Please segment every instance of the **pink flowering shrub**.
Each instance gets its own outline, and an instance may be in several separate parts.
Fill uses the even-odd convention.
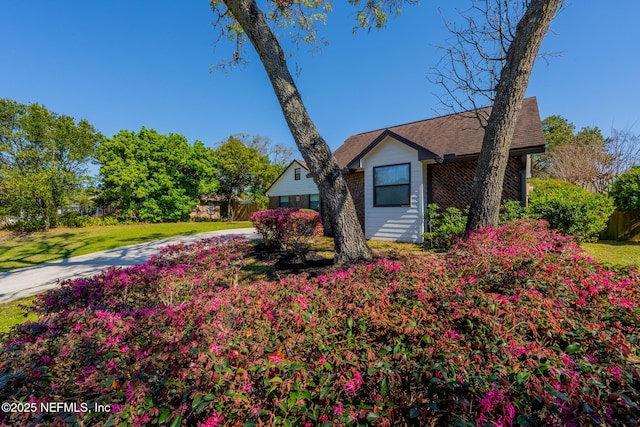
[[[263,241],[266,246],[276,246],[285,251],[290,251],[303,260],[310,247],[311,239],[322,234],[322,229],[320,216],[317,212],[311,211],[303,211],[293,208],[279,208],[256,212],[251,215],[250,219],[256,229],[263,237]]]
[[[39,296],[35,303],[36,312],[44,314],[82,309],[97,309],[124,312],[130,312],[160,305],[176,305],[187,301],[197,294],[214,289],[235,286],[239,269],[244,265],[244,256],[249,250],[250,246],[243,238],[235,237],[205,239],[186,245],[182,243],[165,247],[145,264],[124,268],[112,268],[92,277],[63,282],[58,290]]]
[[[265,246],[279,246],[281,239],[280,235],[281,231],[279,226],[290,213],[294,209],[284,208],[278,208],[276,209],[271,209],[255,212],[250,215],[250,220],[258,232],[263,238],[263,242]]]
[[[44,415],[36,413],[0,413],[0,424],[15,425],[43,422],[125,425],[288,425],[331,426],[335,425],[538,426],[637,425],[640,417],[640,275],[636,269],[610,270],[584,256],[571,240],[549,231],[542,222],[519,221],[498,229],[482,230],[457,243],[447,255],[413,256],[394,261],[382,259],[318,277],[292,276],[276,282],[261,282],[236,288],[222,281],[225,273],[178,304],[166,304],[152,297],[158,283],[172,283],[164,270],[200,262],[194,247],[185,246],[152,261],[154,277],[139,268],[126,269],[124,276],[113,274],[70,283],[40,299],[41,321],[18,326],[4,339],[0,353],[0,401],[86,401],[112,405],[112,412]],[[235,241],[225,256],[222,247],[196,268],[204,277],[211,270],[234,269],[247,247]],[[230,257],[229,267],[216,268]],[[143,302],[131,295],[146,295]]]

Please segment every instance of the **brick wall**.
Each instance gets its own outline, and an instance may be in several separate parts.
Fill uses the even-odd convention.
[[[343,178],[345,179],[353,200],[358,218],[362,229],[364,233],[365,208],[364,207],[364,172],[356,172],[354,173],[343,174]],[[322,206],[322,220],[324,228],[324,234],[327,236],[332,236],[332,232],[327,214],[327,210],[324,204]]]
[[[279,197],[270,196],[269,199],[269,203],[268,208],[271,209],[275,209],[279,207]]]
[[[472,183],[477,163],[476,161],[468,161],[464,162],[459,162],[429,165],[430,173],[429,189],[430,191],[428,203],[436,203],[442,208],[446,208],[452,206],[463,209],[469,205],[469,199],[471,192]],[[503,189],[502,200],[520,200],[520,157],[510,157],[508,162]]]
[[[309,194],[303,195],[289,195],[289,208],[309,209]],[[279,197],[275,196],[275,197],[271,196],[273,197],[269,197],[269,209],[275,209],[279,207]]]
[[[289,196],[289,207],[291,208],[308,209],[309,207],[309,197],[308,193],[303,195],[297,195]]]

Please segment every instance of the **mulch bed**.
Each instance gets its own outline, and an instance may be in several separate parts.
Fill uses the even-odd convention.
[[[332,258],[323,257],[313,250],[307,253],[305,262],[297,258],[291,253],[270,247],[266,247],[262,242],[255,245],[251,256],[257,260],[271,266],[266,273],[268,280],[278,280],[292,274],[296,275],[305,273],[310,277],[317,277],[323,275],[330,274],[353,266],[353,264],[349,265],[335,265]],[[379,258],[385,258],[395,260],[403,258],[406,254],[395,250],[388,251],[378,251],[374,252],[374,259]]]
[[[334,265],[332,258],[326,258],[319,255],[313,250],[308,253],[304,262],[296,257],[291,253],[268,247],[265,247],[262,243],[255,246],[252,254],[257,260],[273,265],[267,273],[267,277],[271,280],[277,280],[292,274],[298,274],[305,273],[310,277],[316,277],[339,270],[339,266]]]

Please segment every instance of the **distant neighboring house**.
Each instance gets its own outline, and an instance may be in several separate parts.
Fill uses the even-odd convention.
[[[221,218],[221,206],[224,201],[222,197],[207,195],[200,195],[198,205],[194,209],[188,216],[192,219],[205,219],[212,220]]]
[[[298,160],[294,160],[289,165],[271,185],[266,192],[269,197],[269,208],[272,209],[280,207],[305,208],[320,211],[320,198],[318,189],[310,175],[309,170],[305,162]]]
[[[366,239],[420,242],[425,229],[424,214],[427,204],[436,203],[443,208],[453,206],[464,209],[469,203],[472,183],[484,134],[475,111],[444,116],[352,135],[334,153],[349,187]],[[511,144],[503,189],[503,200],[516,200],[525,205],[527,201],[527,179],[530,175],[530,154],[545,152],[545,142],[536,97],[524,99]],[[292,195],[312,194],[318,188],[310,188],[304,178],[290,179],[296,168],[294,161],[269,189],[273,208],[275,198],[287,195],[278,205],[283,207]],[[487,117],[491,108],[477,110]],[[298,168],[307,170],[303,162],[297,162]]]
[[[217,195],[200,195],[198,204],[188,216],[193,220],[216,220],[221,219],[228,213],[228,203],[225,197]],[[260,210],[260,204],[239,199],[235,199],[232,204],[233,221],[248,221],[251,213]]]

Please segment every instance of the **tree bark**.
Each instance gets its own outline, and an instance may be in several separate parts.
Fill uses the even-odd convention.
[[[347,186],[337,162],[328,146],[317,130],[308,113],[287,66],[284,51],[268,25],[264,15],[254,0],[223,0],[225,4],[247,35],[258,54],[271,82],[287,123],[300,152],[310,169],[313,179],[328,210],[328,215],[334,235],[335,255],[335,263],[372,259],[372,253],[366,242],[356,214],[355,207]]]
[[[532,0],[517,26],[515,36],[508,50],[505,65],[502,70],[496,89],[495,101],[488,120],[472,188],[470,209],[466,230],[473,230],[484,227],[497,226],[505,172],[509,155],[509,150],[518,116],[531,73],[543,39],[546,34],[562,0]]]

